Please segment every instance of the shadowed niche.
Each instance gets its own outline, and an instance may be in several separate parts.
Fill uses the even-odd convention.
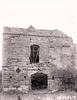
[[[20,73],[21,71],[18,67],[16,70],[17,73]]]
[[[32,90],[38,90],[43,89],[47,89],[47,84],[48,86],[47,81],[48,77],[47,74],[41,73],[36,73],[32,75],[31,76],[31,86]]]

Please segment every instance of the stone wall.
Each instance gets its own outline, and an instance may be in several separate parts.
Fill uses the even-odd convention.
[[[3,68],[2,66],[3,73],[2,71],[3,77],[3,87],[8,88],[16,88],[21,87],[22,89],[26,88],[24,89],[28,92],[30,89],[31,91],[31,75],[37,72],[38,72],[38,68],[44,73],[48,75],[48,90],[53,90],[53,84],[55,88],[54,90],[59,88],[58,83],[59,80],[57,78],[54,82],[52,79],[53,74],[50,73],[53,72],[54,74],[55,66],[58,68],[65,68],[71,66],[71,67],[75,66],[74,57],[74,51],[72,39],[59,31],[54,31],[38,30],[34,29],[36,28],[30,27],[28,29],[16,28],[10,28],[6,27],[4,30],[3,37]],[[30,59],[29,61],[30,53],[30,46],[34,44],[38,45],[40,46],[39,53],[39,64],[30,64]]]
[[[0,93],[2,90],[2,71],[0,71]]]
[[[77,44],[74,44],[74,48],[75,54],[75,60],[76,70],[77,68]]]

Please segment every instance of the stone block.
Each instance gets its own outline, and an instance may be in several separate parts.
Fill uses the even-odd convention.
[[[59,80],[49,80],[49,84],[48,82],[49,86],[50,87],[48,87],[50,91],[55,92],[59,90]]]
[[[28,86],[25,85],[21,85],[22,91],[24,93],[28,93],[29,91],[29,86],[27,85]]]
[[[9,91],[9,88],[3,88],[4,93],[5,92]]]
[[[12,87],[12,90],[16,90],[16,87]]]
[[[19,87],[18,90],[21,91],[22,91],[22,87]]]

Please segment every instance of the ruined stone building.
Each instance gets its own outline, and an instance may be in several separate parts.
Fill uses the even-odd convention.
[[[47,91],[57,90],[59,86],[58,81],[59,81],[55,73],[56,73],[56,68],[60,69],[61,68],[65,68],[70,66],[73,67],[75,66],[75,50],[73,42],[71,37],[68,36],[60,31],[56,30],[48,30],[36,29],[32,26],[28,27],[30,28],[20,28],[8,27],[4,27],[3,38],[3,55],[2,74],[2,85],[4,90],[17,89],[18,89],[21,91],[25,91],[25,93],[29,93],[30,91],[41,90],[41,91],[45,89]]]

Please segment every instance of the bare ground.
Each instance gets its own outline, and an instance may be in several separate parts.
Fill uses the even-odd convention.
[[[22,100],[77,100],[77,93],[75,92],[59,92],[55,93],[51,93],[45,94],[46,93],[42,94],[44,93],[38,94],[39,93],[33,94],[35,93],[24,94],[20,93],[16,94],[17,93],[12,94],[2,93],[0,93],[0,100],[18,100],[18,97],[19,95]]]

